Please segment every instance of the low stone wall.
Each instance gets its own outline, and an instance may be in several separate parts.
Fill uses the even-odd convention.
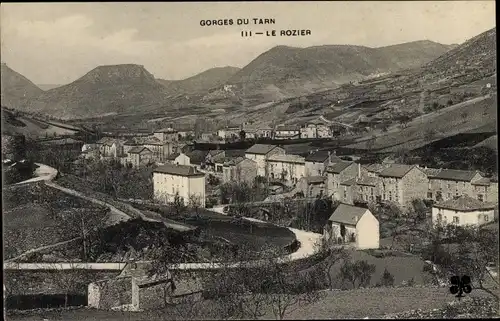
[[[91,283],[88,287],[88,306],[94,308],[108,310],[114,307],[120,306],[132,303],[132,277],[119,277],[111,280],[104,280]]]

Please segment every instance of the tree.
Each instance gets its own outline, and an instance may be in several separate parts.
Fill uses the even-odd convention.
[[[345,282],[349,282],[353,288],[357,288],[361,286],[366,287],[370,284],[371,278],[375,270],[375,265],[371,264],[364,260],[353,262],[347,261],[341,266],[340,273],[340,278]]]
[[[451,99],[447,101],[447,105],[450,106],[454,105],[453,104],[453,102]]]
[[[286,315],[294,310],[320,300],[321,294],[315,290],[313,280],[310,275],[301,274],[290,266],[291,262],[288,255],[282,249],[268,246],[251,255],[246,251],[238,251],[237,264],[219,264],[219,268],[214,272],[207,275],[204,279],[204,287],[207,293],[224,312],[220,317],[243,318],[257,319],[263,317],[267,308],[271,309],[276,319],[282,320]]]
[[[239,137],[241,141],[244,141],[246,137],[246,132],[243,130],[242,129],[239,133]]]
[[[384,272],[381,278],[379,285],[389,287],[394,285],[394,276],[385,268]]]
[[[498,287],[499,285],[498,277],[494,277],[488,269],[488,265],[492,262],[498,262],[498,236],[494,230],[486,228],[470,226],[464,227],[452,227],[446,229],[447,238],[440,238],[435,241],[433,252],[433,257],[438,258],[441,252],[445,252],[448,259],[440,262],[441,267],[449,271],[451,275],[467,275],[471,277],[475,289],[479,289],[491,294],[498,303],[499,301]],[[455,246],[443,246],[448,243],[453,242]]]
[[[199,214],[199,208],[201,207],[202,203],[202,201],[200,195],[192,194],[189,197],[188,207],[193,209],[198,217]]]
[[[328,281],[329,288],[332,290],[334,289],[334,280],[332,275],[333,271],[333,267],[342,262],[348,262],[350,259],[350,253],[343,248],[339,248],[329,249],[327,244],[325,242],[327,241],[322,241],[322,244],[318,245],[320,246],[319,253],[323,253],[327,256],[323,259],[319,265],[320,269],[325,273]]]
[[[181,197],[180,196],[178,192],[176,192],[174,199],[174,200],[171,204],[172,207],[176,216],[182,216],[185,212],[187,207],[186,206],[184,202],[184,199]]]

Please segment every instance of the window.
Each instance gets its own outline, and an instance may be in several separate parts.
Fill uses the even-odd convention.
[[[448,199],[451,199],[451,193],[448,193]]]
[[[449,184],[447,184],[447,188],[450,189],[451,187],[451,185]]]
[[[442,214],[438,213],[437,218],[438,222],[442,221]]]
[[[489,221],[489,217],[486,213],[484,216],[484,221],[487,222]]]
[[[482,194],[478,194],[478,200],[482,202],[483,202],[483,195]]]
[[[374,191],[373,187],[369,188],[371,189],[371,195],[373,196],[374,195]]]
[[[455,224],[459,224],[459,217],[457,216],[453,216],[453,223]]]
[[[432,192],[428,192],[427,194],[427,198],[430,199],[432,199]]]

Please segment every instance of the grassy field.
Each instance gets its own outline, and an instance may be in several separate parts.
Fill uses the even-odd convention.
[[[477,128],[491,121],[495,122],[497,115],[496,95],[488,98],[473,100],[447,107],[429,114],[424,115],[410,122],[407,127],[393,132],[389,132],[376,137],[372,147],[375,150],[391,151],[395,148],[415,149],[431,142],[431,141],[439,139]],[[366,146],[366,142],[360,142],[347,147],[364,149]],[[434,137],[430,136],[426,137],[425,132],[434,131]]]
[[[62,213],[70,212],[84,208],[88,209],[91,212],[99,212],[101,208],[75,197],[60,192],[40,183],[37,187],[31,186],[22,187],[11,190],[4,189],[4,209],[3,213],[4,229],[4,251],[5,258],[12,258],[28,250],[72,239],[79,236],[75,229],[70,228],[68,220],[59,220],[58,217]]]
[[[449,293],[448,288],[419,288],[406,287],[402,288],[377,288],[346,291],[326,291],[323,298],[313,304],[299,308],[287,314],[284,319],[338,319],[361,318],[380,318],[387,314],[397,313],[417,309],[429,310],[442,308],[448,303],[457,299]],[[137,321],[162,320],[176,320],[180,319],[172,309],[168,309],[140,312],[126,312],[104,311],[82,308],[81,309],[44,311],[27,311],[23,313],[8,313],[9,320],[38,321],[42,319],[55,320],[105,320],[110,321],[133,320]],[[202,312],[211,308],[211,301],[205,301],[200,307],[198,316],[191,319],[218,319],[205,316]],[[275,319],[270,310],[260,319]],[[484,297],[485,293],[473,292],[469,296],[478,297]]]
[[[394,285],[400,285],[404,282],[408,282],[410,279],[414,279],[414,284],[419,285],[427,285],[432,284],[434,277],[429,273],[423,271],[424,261],[418,257],[401,254],[394,256],[376,257],[365,251],[360,251],[352,250],[350,252],[352,261],[360,261],[365,260],[367,263],[375,265],[375,272],[372,276],[370,283],[370,286],[375,286],[381,279],[385,269],[387,269],[394,276]],[[334,288],[343,288],[352,289],[352,285],[344,282],[338,277],[342,263],[334,265],[330,274],[332,276]]]

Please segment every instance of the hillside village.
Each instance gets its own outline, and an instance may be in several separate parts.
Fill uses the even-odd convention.
[[[139,320],[238,319],[425,318],[493,317],[498,315],[498,186],[496,26],[458,45],[421,40],[380,47],[353,45],[323,45],[304,48],[276,45],[240,67],[215,67],[185,79],[171,80],[149,72],[142,62],[95,66],[73,81],[58,85],[37,85],[2,61],[2,148],[4,243],[4,317],[14,320],[54,319]]]

